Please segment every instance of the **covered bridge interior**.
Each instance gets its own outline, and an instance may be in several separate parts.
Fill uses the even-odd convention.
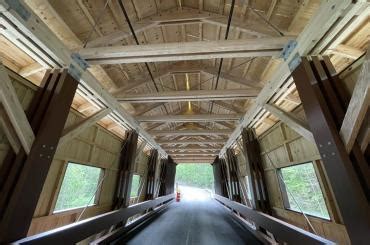
[[[370,121],[369,117],[370,51],[370,2],[366,0],[66,0],[0,0],[0,243],[37,244],[177,244],[369,244],[370,238]],[[212,164],[214,179],[213,195],[207,202],[174,202],[176,165],[195,164]]]

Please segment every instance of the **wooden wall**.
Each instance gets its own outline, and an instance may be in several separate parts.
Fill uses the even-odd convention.
[[[283,123],[279,122],[258,137],[261,149],[261,154],[270,203],[273,210],[273,215],[290,223],[305,229],[310,230],[307,222],[303,215],[297,212],[286,209],[283,204],[283,199],[278,179],[277,171],[279,168],[307,162],[313,162],[316,173],[320,183],[330,216],[330,220],[327,220],[311,216],[307,216],[316,231],[322,236],[341,244],[350,244],[346,229],[342,223],[336,207],[335,201],[330,189],[330,185],[327,180],[320,156],[316,145],[308,141],[300,135]],[[359,73],[361,69],[362,60],[359,60],[341,73],[340,76],[349,93],[352,93],[354,87]],[[238,160],[240,164],[240,171],[242,176],[246,176],[246,166],[245,159],[238,153]],[[305,115],[302,107],[298,107],[293,113],[302,120],[305,120]]]
[[[327,220],[307,215],[307,216],[317,233],[322,236],[342,244],[349,244],[348,237],[345,228],[342,224],[338,215],[330,188],[325,177],[325,173],[322,164],[316,145],[310,142],[282,123],[278,123],[259,138],[264,170],[270,203],[272,207],[273,215],[299,227],[309,230],[309,226],[304,216],[297,212],[284,208],[283,199],[278,179],[277,171],[279,168],[307,162],[313,162],[316,174],[318,178],[329,213],[331,221]],[[303,110],[299,109],[296,114],[304,118]]]
[[[102,185],[98,193],[98,197],[97,204],[87,208],[81,217],[82,219],[94,216],[111,210],[117,178],[118,158],[123,140],[97,124],[82,132],[79,136],[63,145],[58,147],[41,194],[28,235],[36,234],[48,230],[75,222],[82,212],[82,208],[53,214],[54,208],[68,162],[72,162],[102,168],[104,172]],[[27,108],[37,88],[25,79],[10,71],[9,74],[12,79],[15,89],[24,109]],[[142,150],[136,159],[136,165],[135,172],[146,179],[146,172],[147,156]],[[0,127],[0,167],[9,148],[9,144]],[[65,127],[68,127],[82,120],[83,116],[75,110],[71,109]]]

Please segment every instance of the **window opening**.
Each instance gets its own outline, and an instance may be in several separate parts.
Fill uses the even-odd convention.
[[[285,208],[295,211],[299,212],[303,211],[304,213],[326,219],[330,219],[324,197],[312,162],[306,163],[282,168],[279,170],[282,177],[283,182],[281,186],[283,193],[284,204]]]
[[[66,169],[60,190],[59,192],[54,210],[54,212],[60,212],[68,210],[73,209],[84,207],[88,204],[90,206],[97,204],[97,197],[96,195],[99,182],[102,176],[103,170],[100,168],[79,164],[69,162]],[[95,196],[91,202],[91,200],[93,195]]]

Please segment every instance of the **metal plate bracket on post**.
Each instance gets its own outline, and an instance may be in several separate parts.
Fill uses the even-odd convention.
[[[297,42],[296,40],[290,40],[284,47],[280,56],[280,58],[283,58],[285,62],[296,47],[298,43]]]
[[[71,63],[68,69],[70,75],[78,81],[80,80],[83,71],[85,71],[89,66],[89,64],[77,53],[73,53],[72,52],[71,57],[74,62],[75,63]]]
[[[31,13],[27,10],[19,0],[6,0],[4,1],[8,4],[9,8],[14,10],[22,19],[26,21],[31,17]]]

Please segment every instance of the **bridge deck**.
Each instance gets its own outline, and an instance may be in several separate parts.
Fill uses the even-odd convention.
[[[127,242],[127,244],[169,244],[173,245],[188,244],[203,244],[222,245],[226,244],[230,245],[235,244],[260,244],[260,242],[247,230],[232,217],[228,211],[213,199],[209,198],[205,200],[184,200],[179,203],[172,203],[167,210],[141,231]]]

